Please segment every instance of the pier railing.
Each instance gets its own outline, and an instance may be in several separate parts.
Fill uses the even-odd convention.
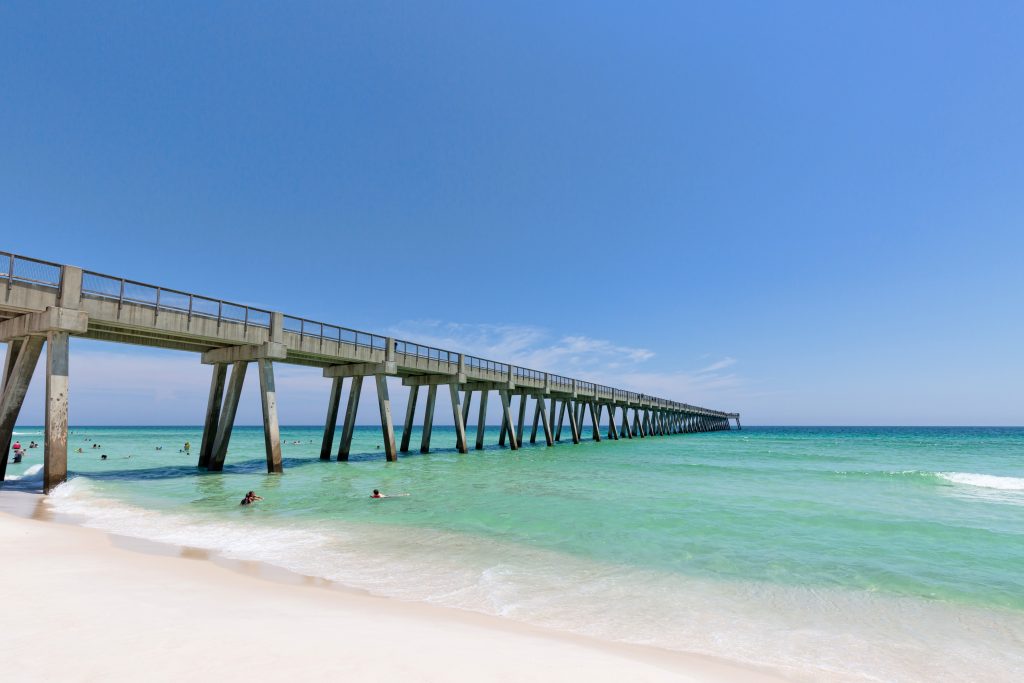
[[[216,320],[219,324],[223,322],[239,323],[245,326],[270,328],[271,311],[167,288],[90,271],[83,271],[82,284],[82,295],[117,302],[119,312],[125,303],[152,307],[157,316],[161,310],[187,314],[188,318],[201,317]]]
[[[0,279],[6,280],[6,289],[9,291],[14,282],[21,282],[59,289],[62,280],[63,266],[59,264],[5,252],[0,252]]]
[[[461,356],[465,368],[473,371],[475,378],[517,381],[525,387],[544,387],[550,390],[583,394],[597,399],[648,405],[655,408],[670,409],[724,417],[728,414],[669,400],[478,357],[404,340],[394,340],[393,353],[424,361],[411,363],[413,367],[435,369],[446,363],[446,369],[458,364]],[[156,316],[164,310],[217,321],[267,329],[271,327],[272,311],[91,271],[82,271],[82,296],[116,302],[119,314],[125,304],[152,308]],[[282,315],[283,330],[299,336],[300,344],[307,339],[319,340],[321,350],[325,341],[373,350],[387,351],[388,338],[380,335],[294,316]],[[65,265],[0,251],[0,281],[9,293],[14,282],[62,290]]]

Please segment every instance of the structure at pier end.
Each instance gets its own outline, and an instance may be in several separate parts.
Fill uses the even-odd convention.
[[[426,402],[419,451],[429,453],[438,389],[449,394],[458,452],[469,452],[468,427],[475,398],[477,402],[475,448],[483,450],[488,399],[494,391],[501,405],[502,423],[498,444],[516,450],[523,444],[530,425],[529,443],[536,443],[539,429],[548,447],[565,439],[579,444],[588,424],[590,440],[646,437],[730,429],[733,420],[740,429],[739,414],[723,412],[450,351],[93,272],[0,251],[0,342],[8,343],[0,387],[0,482],[5,474],[14,426],[44,346],[46,393],[43,488],[47,493],[67,478],[68,370],[69,340],[72,336],[200,353],[202,363],[211,365],[211,382],[198,466],[218,472],[223,466],[248,365],[255,364],[260,385],[268,473],[283,472],[273,365],[279,362],[319,367],[331,382],[320,459],[332,460],[337,422],[347,379],[348,390],[337,460],[348,460],[361,392],[367,378],[374,379],[387,461],[409,450],[416,406],[424,393]],[[386,377],[399,377],[410,392],[400,438],[397,445]]]

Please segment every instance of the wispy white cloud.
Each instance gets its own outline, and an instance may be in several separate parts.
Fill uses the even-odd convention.
[[[697,371],[697,373],[714,373],[720,370],[730,367],[736,363],[736,359],[731,357],[726,356],[720,360],[712,363]]]
[[[593,338],[581,335],[567,335],[558,337],[539,327],[519,325],[446,323],[435,321],[409,321],[392,327],[390,334],[440,348],[461,351],[489,359],[510,363],[538,370],[566,374],[585,372],[590,374],[612,367],[632,366],[652,359],[655,354],[647,349],[616,344],[607,340]]]
[[[724,399],[726,395],[744,389],[746,382],[743,377],[729,369],[737,364],[737,359],[727,355],[708,363],[709,354],[698,357],[704,364],[693,370],[670,367],[658,370],[649,367],[656,357],[654,352],[646,348],[621,345],[607,340],[578,335],[556,336],[539,327],[514,325],[445,323],[437,321],[409,321],[392,327],[390,334],[446,349],[460,350],[487,358],[575,377],[635,391],[697,403],[705,399]]]

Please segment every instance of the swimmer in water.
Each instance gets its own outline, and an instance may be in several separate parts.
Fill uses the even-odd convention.
[[[372,495],[371,493],[371,498],[382,498],[387,497],[380,493],[378,489],[374,489]]]
[[[245,496],[240,503],[240,505],[250,505],[259,500],[262,500],[263,498],[255,494],[254,491],[249,491]]]

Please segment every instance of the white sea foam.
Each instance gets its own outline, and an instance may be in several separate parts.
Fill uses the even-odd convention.
[[[4,480],[7,481],[20,481],[29,482],[42,481],[43,475],[43,464],[34,464],[26,469],[21,475],[15,475],[11,474],[5,475]]]
[[[619,640],[712,655],[779,668],[794,679],[865,680],[1009,680],[1007,672],[1024,669],[1019,643],[1024,639],[1024,619],[1019,614],[848,590],[779,585],[749,581],[717,581],[600,563],[552,551],[432,529],[322,520],[302,522],[262,519],[258,507],[214,514],[157,512],[99,496],[92,482],[78,477],[59,487],[47,501],[56,511],[78,515],[86,525],[120,534],[214,550],[228,557],[259,560],[306,575],[317,576],[382,595],[487,613],[609,640]]]
[[[951,483],[1007,491],[1024,491],[1024,478],[971,473],[951,472],[940,472],[937,476]]]

